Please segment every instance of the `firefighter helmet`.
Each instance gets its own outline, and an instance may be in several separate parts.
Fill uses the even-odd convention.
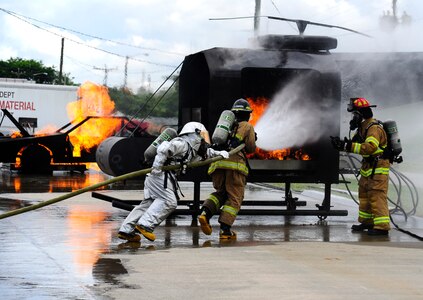
[[[247,112],[251,113],[252,111],[252,110],[247,100],[241,98],[237,100],[236,100],[233,105],[231,110],[234,112]]]
[[[347,111],[350,112],[356,111],[360,109],[365,108],[376,107],[376,105],[371,105],[369,101],[367,99],[363,98],[350,98],[350,103],[348,104]]]
[[[179,133],[179,137],[180,136],[187,134],[196,132],[200,134],[203,139],[208,143],[210,143],[210,139],[208,131],[202,123],[196,122],[192,121],[194,122],[189,122],[185,124]]]
[[[206,129],[204,125],[198,122],[189,122],[185,124],[179,133],[179,136],[186,134],[193,133],[197,131],[206,131]]]

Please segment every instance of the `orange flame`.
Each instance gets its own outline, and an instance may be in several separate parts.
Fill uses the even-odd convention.
[[[54,125],[47,125],[42,128],[36,131],[34,135],[37,136],[43,136],[48,135],[57,131],[58,127]],[[20,138],[24,136],[18,131],[14,132],[13,132],[10,137],[13,138]]]
[[[272,151],[268,151],[261,149],[257,147],[255,153],[247,155],[249,159],[255,159],[278,160],[286,160],[290,159],[301,160],[310,160],[309,155],[305,153],[300,149],[295,151],[289,148],[284,149],[280,149]],[[247,98],[248,102],[253,110],[249,122],[254,126],[265,112],[269,103],[269,99],[263,97],[259,97],[255,99],[251,98]]]
[[[253,110],[249,123],[250,123],[254,126],[255,126],[257,122],[266,110],[267,107],[269,103],[269,99],[262,97],[258,97],[257,99],[247,98],[248,101],[250,105]]]
[[[41,136],[48,135],[56,131],[57,131],[58,128],[54,125],[48,125],[39,130],[34,134],[37,136]]]
[[[19,138],[24,136],[19,132],[14,132],[11,134],[11,138]]]
[[[111,116],[114,110],[115,106],[114,102],[110,99],[107,87],[94,84],[90,82],[86,82],[79,87],[78,92],[78,100],[67,104],[67,110],[69,118],[74,121],[75,124],[83,120],[88,116],[103,117]],[[76,157],[80,156],[80,152],[83,150],[90,152],[93,148],[97,146],[106,138],[113,135],[119,129],[122,121],[118,119],[98,118],[94,118],[89,120],[81,126],[69,134],[70,141],[74,147],[73,155]],[[35,132],[35,136],[41,136],[50,134],[58,130],[57,126],[49,125]],[[21,132],[14,132],[10,137],[15,138],[23,137]]]
[[[99,117],[109,116],[113,113],[115,106],[108,93],[107,87],[94,84],[90,82],[86,82],[79,87],[78,92],[78,96],[79,100],[69,103],[67,107],[68,114],[72,120],[81,121],[88,116],[101,116]],[[98,145],[106,138],[114,134],[121,124],[121,120],[117,119],[97,118],[92,118],[74,131],[69,134],[70,139],[74,147],[74,156],[78,156],[80,151],[83,149],[89,152],[94,147]]]

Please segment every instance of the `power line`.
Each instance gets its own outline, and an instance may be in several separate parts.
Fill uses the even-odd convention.
[[[81,67],[88,71],[92,71],[90,70],[95,66],[87,64],[76,59],[70,56],[66,55],[63,56],[77,64],[81,65]],[[94,73],[93,71],[92,73]]]
[[[97,50],[105,53],[123,58],[127,57],[126,56],[103,49],[99,48],[89,45],[83,43],[66,37],[60,34],[51,31],[38,25],[28,21],[29,20],[22,19],[25,17],[20,17],[19,15],[7,10],[0,8],[0,11],[2,11],[24,22],[41,30],[45,31],[49,33],[68,40],[77,44]],[[172,68],[176,67],[174,65],[170,65],[143,60],[139,59],[131,58],[132,60],[144,63],[146,63],[159,66],[163,66],[171,68]]]
[[[280,16],[281,16],[281,13],[276,5],[273,0],[271,0],[271,2],[274,7]]]
[[[30,17],[26,16],[1,8],[0,9],[0,10],[5,11],[4,12],[16,17],[19,16],[19,17],[27,19],[43,24],[56,28],[75,33],[84,36],[97,39],[104,41],[110,42],[124,46],[141,49],[146,50],[155,51],[167,54],[183,56],[185,56],[185,54],[169,51],[163,50],[156,48],[143,47],[130,44],[118,41],[112,40],[97,36],[85,33],[64,27],[46,22]]]

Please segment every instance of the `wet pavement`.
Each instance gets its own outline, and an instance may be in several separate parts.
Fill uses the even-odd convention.
[[[116,237],[117,230],[128,212],[112,207],[110,203],[92,197],[90,193],[85,193],[73,198],[33,211],[0,220],[0,288],[2,299],[131,299],[146,296],[150,299],[182,299],[186,297],[196,298],[197,293],[204,289],[196,280],[191,284],[179,282],[179,276],[193,276],[192,272],[203,272],[200,257],[208,254],[211,260],[218,259],[225,273],[231,272],[231,259],[240,260],[232,255],[247,253],[248,260],[242,261],[238,271],[255,264],[260,265],[267,253],[280,265],[282,249],[285,256],[293,251],[306,260],[312,256],[319,257],[319,251],[325,251],[323,256],[329,263],[356,255],[362,249],[382,249],[375,252],[378,256],[390,255],[402,257],[400,251],[406,251],[407,255],[391,267],[402,273],[413,275],[411,282],[423,279],[422,256],[423,243],[408,235],[393,229],[388,237],[369,238],[366,234],[353,234],[349,229],[357,217],[357,205],[346,197],[333,195],[332,202],[334,209],[348,209],[348,216],[331,216],[321,221],[315,216],[239,216],[234,227],[239,237],[233,242],[220,242],[218,238],[218,224],[216,219],[212,219],[214,233],[210,236],[203,235],[197,226],[192,226],[191,216],[178,216],[158,227],[155,232],[157,237],[156,242],[124,243]],[[63,174],[42,177],[32,176],[23,177],[15,174],[2,174],[2,192],[0,196],[0,213],[47,200],[67,192],[108,179],[106,175],[96,172],[89,174]],[[142,199],[141,179],[106,187],[99,192],[121,199],[133,200]],[[245,199],[268,200],[282,199],[284,192],[249,183]],[[405,223],[402,215],[394,215],[395,221],[400,227],[423,236],[423,219],[418,217],[410,217]],[[307,208],[312,209],[323,200],[323,192],[313,189],[307,189],[292,195],[307,203]],[[281,299],[275,295],[264,297],[233,290],[227,298],[215,293],[211,299],[234,299],[241,296],[247,299]],[[423,296],[423,289],[413,286],[399,294],[399,299],[417,299],[416,295]],[[192,199],[192,183],[181,182],[186,199]],[[268,264],[268,273],[287,279],[297,273],[280,274]],[[201,185],[201,199],[205,198],[212,189],[208,182]],[[147,267],[156,277],[139,279],[140,273],[145,273]],[[180,283],[180,295],[177,287],[168,288],[165,279]],[[219,274],[221,280],[226,280],[225,274]],[[160,263],[165,252],[166,262]],[[204,278],[199,277],[199,281],[204,283]],[[148,290],[147,282],[153,287]],[[163,274],[159,275],[157,270],[162,270]],[[274,288],[267,288],[270,293]]]
[[[0,169],[0,189],[1,193],[41,193],[64,192],[69,192],[107,180],[113,177],[96,170],[90,170],[84,173],[72,173],[65,171],[54,171],[52,175],[38,174],[20,174],[16,172],[5,171]],[[143,180],[138,179],[134,179],[123,182],[117,182],[101,188],[102,189],[122,190],[139,189]]]

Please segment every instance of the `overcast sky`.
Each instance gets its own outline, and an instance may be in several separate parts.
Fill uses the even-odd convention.
[[[127,84],[133,91],[150,80],[151,89],[155,89],[183,60],[185,55],[214,47],[249,47],[248,40],[254,36],[252,19],[213,21],[209,18],[254,16],[255,0],[118,0],[0,0],[0,61],[16,57],[41,61],[48,66],[60,67],[61,38],[65,37],[63,71],[70,74],[78,84],[87,81],[102,84],[105,78],[105,69],[109,70],[107,78],[107,86],[123,86],[125,77],[125,62],[128,55]],[[400,18],[405,10],[412,18],[412,26],[398,26],[394,32],[387,33],[379,29],[379,19],[385,11],[392,10],[392,0],[261,0],[261,15],[306,20],[346,27],[374,36],[370,39],[347,31],[322,27],[307,27],[306,34],[333,36],[338,39],[338,52],[379,51],[423,51],[421,32],[423,17],[423,0],[397,0],[397,13]],[[295,24],[261,18],[259,34],[297,34]]]

